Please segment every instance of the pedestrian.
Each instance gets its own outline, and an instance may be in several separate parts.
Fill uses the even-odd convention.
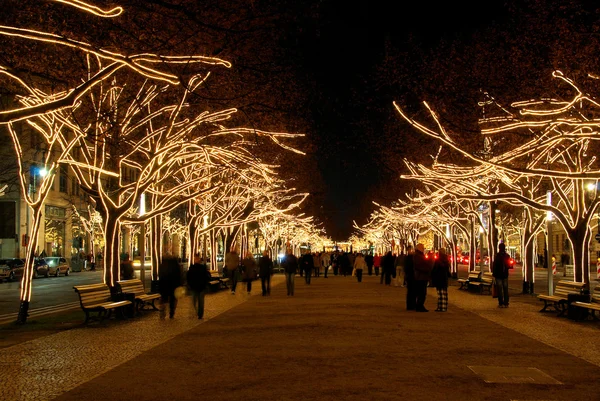
[[[124,258],[120,263],[121,279],[124,280],[129,280],[134,278],[134,271],[132,262],[129,257],[129,253],[125,253]]]
[[[354,266],[355,273],[357,278],[357,281],[360,283],[362,280],[363,269],[366,268],[366,263],[364,257],[362,253],[358,253],[355,259]]]
[[[310,285],[311,283],[311,277],[314,266],[314,262],[313,257],[310,252],[308,252],[303,255],[302,256],[299,263],[300,263],[300,272],[304,271],[304,275],[306,284]]]
[[[177,305],[177,299],[175,296],[175,289],[182,286],[182,273],[180,265],[176,258],[170,257],[164,257],[159,267],[159,292],[161,295],[161,301],[160,318],[164,320],[166,313],[166,305],[168,302],[169,308],[169,318],[173,319]]]
[[[199,253],[194,256],[194,263],[189,268],[187,272],[187,285],[192,295],[192,300],[194,308],[197,313],[198,319],[203,319],[204,311],[205,296],[208,291],[209,283],[211,280],[211,275],[206,264],[201,260]]]
[[[405,277],[403,265],[404,265],[404,260],[406,255],[403,252],[396,257],[395,262],[396,275],[395,286],[405,287]]]
[[[373,263],[374,268],[376,277],[377,276],[379,276],[379,274],[381,263],[381,257],[377,252],[374,256]]]
[[[430,278],[432,266],[429,261],[425,257],[423,243],[418,243],[413,257],[415,284],[416,305],[415,310],[418,312],[429,312],[424,306],[427,294],[427,288]]]
[[[406,249],[407,250],[407,254],[404,259],[404,269],[407,292],[406,305],[407,310],[415,310],[416,306],[416,296],[414,276],[414,258],[413,247],[409,244]]]
[[[350,260],[348,255],[346,252],[342,252],[339,256],[338,258],[338,262],[340,266],[341,274],[345,275],[343,276],[345,277],[349,274],[351,274],[352,266],[350,263]]]
[[[242,262],[242,269],[241,273],[242,275],[242,281],[247,283],[247,295],[251,295],[252,283],[257,277],[258,271],[256,260],[251,252],[247,252]]]
[[[294,281],[295,275],[298,269],[298,261],[296,257],[292,252],[291,249],[288,249],[284,258],[282,262],[282,265],[284,269],[286,279],[287,293],[288,296],[294,296]]]
[[[382,279],[383,277],[386,285],[390,285],[392,277],[395,273],[395,269],[394,262],[395,259],[391,251],[388,251],[384,256],[381,261],[382,273]]]
[[[317,252],[316,252],[312,254],[313,258],[313,265],[314,273],[314,277],[318,277],[320,276],[321,264],[321,255]]]
[[[373,256],[372,252],[369,252],[365,257],[365,261],[367,268],[369,277],[370,276],[371,276],[373,272],[374,257]]]
[[[446,312],[448,303],[448,278],[451,277],[450,268],[450,262],[445,250],[446,249],[441,248],[438,253],[438,258],[435,260],[431,274],[432,285],[437,289],[438,301],[436,312]]]
[[[238,253],[232,249],[231,251],[226,253],[225,258],[225,265],[227,269],[231,284],[231,294],[235,294],[237,284],[238,272],[238,268],[240,263],[240,259]]]
[[[327,278],[328,271],[330,263],[330,254],[327,252],[323,252],[321,256],[321,263],[323,270],[324,274],[324,278]]]
[[[493,264],[493,275],[498,295],[498,308],[508,308],[509,304],[508,283],[509,271],[512,267],[509,262],[510,258],[506,252],[504,243],[499,243],[499,251],[496,255]]]
[[[333,270],[334,276],[336,276],[338,275],[339,265],[339,250],[335,249],[337,250],[331,255],[331,263]]]
[[[273,262],[269,256],[267,250],[264,250],[258,262],[259,270],[259,276],[261,280],[262,296],[270,295],[270,289],[271,277],[273,274]]]

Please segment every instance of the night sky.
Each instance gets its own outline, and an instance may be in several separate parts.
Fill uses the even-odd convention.
[[[334,1],[325,1],[317,23],[318,31],[304,43],[306,68],[313,74],[321,93],[318,101],[313,106],[316,124],[317,157],[320,171],[326,184],[319,213],[316,217],[323,222],[328,233],[333,239],[340,240],[348,238],[352,232],[352,221],[363,224],[374,208],[371,201],[375,199],[389,202],[397,198],[398,192],[389,187],[401,185],[395,172],[387,171],[378,154],[371,144],[381,129],[381,115],[371,111],[375,108],[391,114],[395,113],[391,103],[380,95],[371,79],[374,70],[383,59],[385,38],[399,45],[410,36],[415,37],[426,46],[434,46],[443,38],[452,38],[459,34],[468,34],[480,27],[504,17],[503,2],[482,2],[478,7],[458,2],[416,2],[407,7],[406,2],[359,1],[356,5]],[[406,155],[398,154],[398,162]]]

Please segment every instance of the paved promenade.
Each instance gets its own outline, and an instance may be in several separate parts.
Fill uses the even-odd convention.
[[[512,296],[510,309],[499,309],[492,297],[449,289],[449,312],[436,314],[436,292],[430,288],[426,305],[429,314],[405,311],[405,288],[379,285],[379,278],[366,276],[361,284],[351,277],[314,278],[308,287],[300,277],[296,277],[296,296],[287,298],[283,276],[276,275],[271,297],[260,297],[260,283],[254,283],[254,292],[250,297],[239,286],[236,296],[225,291],[207,296],[205,321],[199,321],[193,317],[189,298],[180,302],[175,319],[160,321],[155,311],[128,321],[111,321],[106,325],[71,330],[3,349],[0,355],[0,400],[13,400],[361,400],[599,400],[600,394],[596,386],[600,379],[599,322],[576,322],[547,313],[539,313],[542,303],[527,295]]]

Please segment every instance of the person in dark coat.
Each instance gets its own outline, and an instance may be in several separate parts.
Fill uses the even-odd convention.
[[[175,288],[182,286],[182,271],[179,263],[176,258],[169,257],[171,258],[164,257],[159,267],[159,292],[161,295],[161,306],[160,315],[161,319],[164,319],[166,314],[166,304],[169,303],[169,316],[172,320],[174,316],[177,304],[177,300],[175,296]]]
[[[496,255],[493,264],[493,269],[492,273],[495,280],[495,283],[498,295],[499,308],[508,308],[509,304],[508,283],[509,269],[513,268],[509,264],[510,258],[506,252],[504,243],[499,243],[499,251]]]
[[[369,277],[370,276],[371,276],[373,272],[374,258],[372,253],[370,253],[365,256],[365,261],[367,268]]]
[[[314,268],[314,260],[312,255],[309,251],[303,255],[302,256],[300,260],[300,268],[301,272],[304,271],[305,275],[305,282],[310,285],[312,272]]]
[[[441,248],[437,259],[434,263],[431,274],[432,284],[436,289],[438,296],[438,302],[436,312],[446,312],[448,303],[448,279],[451,275],[450,270],[450,262],[445,250],[446,249]]]
[[[294,296],[294,281],[295,275],[298,269],[298,260],[291,250],[288,250],[287,253],[282,262],[282,266],[284,269],[286,279],[287,293],[288,296]]]
[[[332,253],[331,258],[331,263],[333,270],[334,276],[336,276],[338,275],[339,267],[339,251],[336,249],[334,253]]]
[[[351,273],[352,268],[348,254],[346,252],[342,252],[339,256],[338,258],[338,262],[340,266],[340,273],[346,276]]]
[[[129,257],[129,253],[126,253],[123,260],[120,263],[121,278],[122,280],[126,280],[133,279],[134,277],[134,271],[132,262]]]
[[[259,259],[258,263],[259,269],[259,275],[261,280],[262,292],[262,296],[266,296],[270,295],[270,287],[271,277],[273,274],[273,262],[268,255],[268,251],[264,250],[262,255]]]
[[[252,283],[256,279],[258,274],[258,269],[256,261],[252,253],[247,251],[246,255],[242,261],[242,281],[247,283],[247,294],[251,295]]]
[[[415,310],[416,306],[416,297],[414,275],[414,255],[412,246],[408,245],[406,248],[407,254],[404,259],[404,267],[405,279],[407,291],[406,306],[407,310]]]
[[[431,275],[432,264],[425,258],[424,249],[424,245],[420,242],[416,248],[413,258],[415,283],[416,297],[416,306],[415,310],[418,312],[429,312],[424,306],[427,294],[427,288]]]
[[[382,277],[384,277],[385,285],[390,285],[392,277],[395,273],[395,264],[394,266],[395,259],[391,251],[388,251],[382,258],[381,264],[382,270]]]
[[[198,319],[203,319],[204,311],[204,306],[205,296],[208,291],[209,283],[211,280],[211,275],[205,263],[204,264],[199,255],[195,255],[193,264],[189,268],[187,274],[187,285],[191,292],[193,304],[198,316]]]

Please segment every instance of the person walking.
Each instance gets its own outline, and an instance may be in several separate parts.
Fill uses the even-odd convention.
[[[166,315],[166,305],[168,302],[169,308],[169,318],[173,319],[177,305],[177,299],[175,296],[175,289],[182,285],[182,271],[179,263],[175,257],[164,257],[159,267],[159,292],[161,296],[161,301],[160,318],[164,319]]]
[[[388,251],[384,256],[381,263],[382,271],[382,279],[384,279],[386,286],[391,284],[392,275],[394,275],[395,271],[394,261],[394,257],[391,251]]]
[[[495,280],[495,284],[498,295],[498,308],[508,308],[509,304],[508,284],[509,270],[511,268],[509,261],[510,260],[509,256],[506,252],[504,243],[499,243],[499,251],[496,255],[493,264],[493,271],[492,273]]]
[[[373,264],[376,276],[379,276],[379,274],[381,263],[381,257],[377,252],[374,256]]]
[[[194,255],[194,263],[189,268],[187,274],[187,285],[192,294],[192,302],[197,313],[198,319],[203,319],[204,312],[205,296],[208,291],[208,284],[211,280],[211,276],[206,264],[201,259],[199,254]]]
[[[313,257],[310,252],[308,252],[303,255],[302,256],[300,260],[300,268],[301,272],[304,271],[305,283],[309,285],[311,284],[311,279],[312,273],[314,266],[314,261]]]
[[[404,280],[405,282],[405,277],[403,265],[404,265],[404,260],[406,255],[403,252],[396,257],[395,262],[396,275],[395,286],[405,287]]]
[[[362,282],[363,269],[366,268],[366,263],[364,257],[362,253],[358,253],[355,259],[354,266],[355,273],[357,278],[358,283]]]
[[[238,254],[235,250],[230,250],[232,251],[226,253],[225,258],[225,265],[227,269],[229,277],[231,284],[231,294],[235,294],[236,288],[237,286],[238,270],[237,270],[240,264],[240,258]]]
[[[436,289],[438,297],[438,302],[436,312],[446,312],[448,303],[448,279],[451,275],[450,270],[450,262],[445,250],[442,247],[439,251],[438,257],[433,266],[431,274],[432,284]]]
[[[251,252],[247,252],[242,262],[242,269],[241,273],[242,275],[242,281],[246,283],[247,287],[247,295],[251,295],[252,283],[257,277],[258,272],[256,260]]]
[[[419,243],[416,248],[413,258],[414,266],[415,287],[416,303],[415,311],[420,312],[429,312],[424,306],[427,294],[427,288],[430,278],[432,266],[425,257],[423,244]]]
[[[264,250],[262,255],[259,259],[258,263],[259,269],[259,276],[261,280],[262,296],[270,296],[270,289],[271,277],[273,274],[273,262],[268,255],[268,250]]]
[[[327,278],[330,262],[330,256],[329,252],[323,252],[321,256],[321,263],[323,270],[324,274],[324,278]]]
[[[338,262],[340,266],[341,274],[345,277],[349,274],[351,274],[352,266],[350,263],[350,260],[347,252],[342,251],[342,252],[338,258]]]
[[[316,252],[312,254],[313,258],[313,265],[314,273],[314,277],[318,277],[320,276],[321,264],[321,255],[317,252]]]
[[[372,252],[369,252],[365,257],[365,262],[367,266],[368,274],[370,276],[371,276],[373,272],[374,258]]]
[[[331,263],[333,270],[334,276],[336,276],[338,275],[339,267],[339,252],[336,248],[336,250],[331,256]]]
[[[294,296],[294,281],[295,275],[298,269],[298,260],[291,250],[288,250],[287,253],[282,262],[282,265],[284,269],[286,279],[287,293],[288,296]]]
[[[407,254],[404,259],[404,271],[407,291],[406,302],[406,306],[407,310],[415,310],[416,306],[416,296],[414,276],[414,258],[413,247],[409,244],[406,249],[407,250]]]

